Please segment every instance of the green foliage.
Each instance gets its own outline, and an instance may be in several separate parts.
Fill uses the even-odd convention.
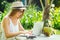
[[[2,20],[2,14],[0,12],[0,23]]]
[[[37,11],[36,9],[38,8],[34,5],[30,5],[30,7],[29,5],[25,12],[22,18],[21,17],[21,22],[24,28],[27,29],[31,29],[33,27],[33,23],[37,21],[41,21],[42,19],[42,11]],[[9,12],[10,9],[11,11],[10,7],[10,3],[6,3],[5,9],[3,14],[2,12],[0,18],[0,22],[1,22],[4,16],[7,15],[8,11]]]
[[[5,1],[5,7],[4,12],[0,12],[0,23],[4,17],[10,10],[10,6],[11,4]]]
[[[56,30],[56,34],[59,35],[60,35],[60,30]]]
[[[52,3],[54,3],[56,7],[60,7],[60,0],[54,0],[54,2]],[[57,3],[56,4],[56,2],[57,2]]]
[[[58,29],[60,30],[60,8],[55,8],[55,10],[51,12],[51,20],[53,28]]]
[[[27,29],[31,29],[32,28],[34,24],[33,23],[38,21],[42,21],[42,14],[43,16],[42,11],[37,11],[37,6],[33,5],[29,5],[31,6],[28,6],[22,18],[21,17],[21,22],[24,28]],[[51,24],[53,28],[58,29],[60,30],[60,8],[55,8],[55,11],[54,9],[50,11],[50,18],[51,22],[50,20],[51,23],[49,24]],[[10,3],[6,2],[5,9],[4,8],[4,13],[1,13],[0,11],[0,22],[1,22],[4,16],[11,10],[10,7]]]
[[[24,15],[21,20],[21,22],[24,28],[27,29],[31,29],[33,27],[33,23],[37,21],[41,21],[42,19],[42,11],[37,11],[36,8],[38,8],[34,5],[30,5],[30,7],[29,5],[27,9],[24,14]]]

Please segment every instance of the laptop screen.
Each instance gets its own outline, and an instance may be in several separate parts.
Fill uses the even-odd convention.
[[[41,34],[42,32],[44,22],[42,21],[43,22],[38,22],[34,23],[33,29],[32,30],[32,34],[37,36]]]

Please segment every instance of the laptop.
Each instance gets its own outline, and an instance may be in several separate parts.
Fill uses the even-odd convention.
[[[43,22],[38,22],[34,23],[33,29],[32,30],[32,34],[36,36],[38,36],[43,33],[42,32],[44,22],[42,21]]]
[[[28,35],[24,34],[26,35],[22,34],[23,35],[20,34],[21,37],[25,37],[29,39],[31,38],[32,39],[37,37],[35,36],[39,36],[42,32],[44,22],[38,22],[34,23],[32,30],[32,35],[30,35],[26,34]]]

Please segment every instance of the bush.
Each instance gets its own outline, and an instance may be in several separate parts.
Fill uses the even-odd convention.
[[[55,8],[55,10],[51,12],[51,20],[53,28],[58,29],[60,30],[60,8]]]
[[[38,7],[34,5],[29,5],[27,8],[27,9],[24,14],[22,18],[21,17],[21,21],[20,21],[25,29],[31,29],[32,28],[34,24],[33,23],[38,21],[42,21],[42,14],[43,16],[42,11],[37,11],[37,9]],[[53,28],[58,29],[60,30],[60,8],[55,8],[55,10],[50,11],[50,16],[51,24]],[[11,10],[10,7],[10,3],[6,2],[5,9],[4,8],[4,13],[1,13],[0,16],[0,22],[1,22],[4,16]]]
[[[24,15],[21,20],[21,22],[24,28],[27,29],[31,29],[33,27],[33,23],[37,21],[41,21],[42,19],[42,11],[37,11],[36,9],[38,8],[34,5],[30,5],[30,7],[29,5],[27,9],[24,14]]]
[[[33,27],[33,23],[37,21],[41,21],[42,19],[42,11],[37,11],[36,9],[38,8],[34,5],[31,5],[27,7],[27,9],[24,14],[22,18],[21,17],[21,22],[24,28],[27,29],[31,29]],[[9,11],[10,9],[11,11],[10,7],[10,3],[7,2],[4,10],[4,13],[1,13],[0,19],[0,23],[1,22],[3,18]]]
[[[5,1],[5,7],[4,12],[1,12],[0,15],[0,23],[4,17],[10,10],[10,8],[11,4]]]
[[[32,28],[34,24],[32,23],[39,21],[43,20],[42,19],[42,11],[37,11],[37,6],[33,5],[32,5],[28,6],[28,7],[23,16],[21,19],[21,22],[24,28],[27,29],[31,29]],[[53,24],[51,24],[53,28],[58,29],[60,30],[60,9],[59,11],[60,8],[55,8],[55,10],[54,11],[50,11],[50,17],[51,15],[50,19],[52,23]],[[4,16],[8,13],[10,8],[10,4],[8,2],[5,7],[4,13],[0,14],[0,22],[1,22]]]

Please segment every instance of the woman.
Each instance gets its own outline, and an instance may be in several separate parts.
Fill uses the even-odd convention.
[[[31,34],[31,32],[29,31],[24,31],[24,29],[21,24],[19,20],[19,18],[21,18],[23,16],[24,12],[25,8],[26,9],[22,3],[23,2],[16,1],[18,2],[13,2],[12,5],[12,10],[9,15],[4,18],[2,23],[2,27],[3,27],[6,39],[7,40],[15,40],[17,38],[14,38],[18,36],[16,35],[23,34]]]

